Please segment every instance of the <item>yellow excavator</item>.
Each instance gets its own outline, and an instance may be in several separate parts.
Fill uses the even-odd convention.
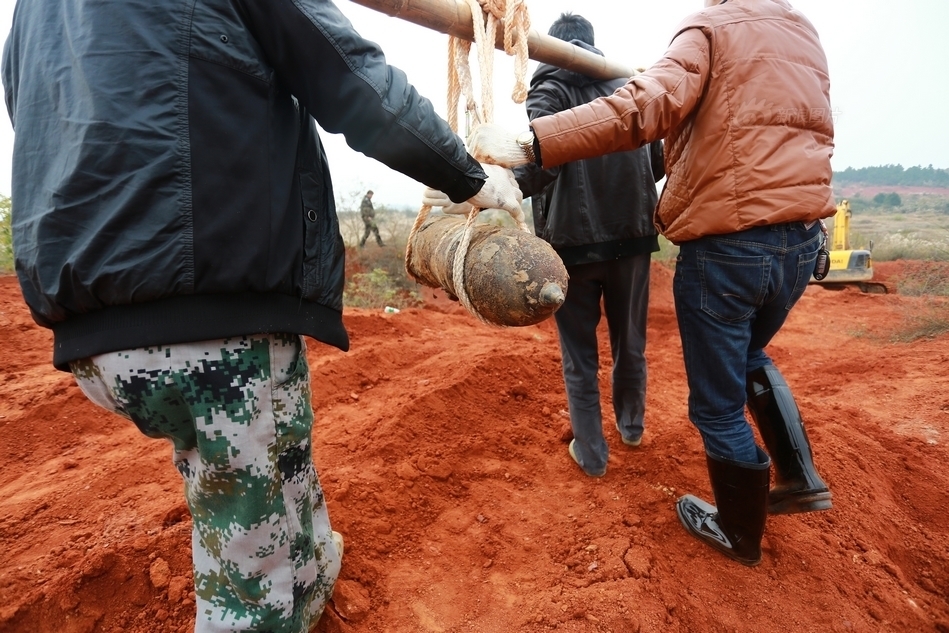
[[[887,285],[879,282],[873,282],[873,271],[871,254],[872,240],[868,249],[852,249],[850,243],[850,223],[852,214],[848,200],[843,200],[838,204],[830,239],[830,271],[823,280],[811,279],[811,283],[819,284],[830,289],[838,289],[848,286],[857,286],[862,292],[880,294],[888,293]]]

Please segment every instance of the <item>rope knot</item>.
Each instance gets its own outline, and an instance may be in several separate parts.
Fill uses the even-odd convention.
[[[528,35],[530,28],[530,19],[525,0],[466,0],[471,10],[475,43],[477,47],[481,81],[482,103],[480,108],[474,98],[469,61],[471,42],[454,37],[449,37],[448,52],[448,124],[458,134],[458,111],[461,95],[465,94],[466,134],[480,123],[493,123],[493,63],[494,45],[499,25],[504,28],[504,51],[515,58],[515,83],[512,93],[514,103],[523,103],[527,96]],[[480,210],[475,208],[469,214],[461,241],[454,253],[453,268],[453,281],[458,299],[466,309],[484,323],[490,324],[471,303],[465,287],[464,266],[476,219]],[[405,258],[406,271],[412,279],[418,280],[410,265],[413,238],[430,213],[431,206],[422,206],[409,236]],[[529,231],[525,224],[521,229]]]

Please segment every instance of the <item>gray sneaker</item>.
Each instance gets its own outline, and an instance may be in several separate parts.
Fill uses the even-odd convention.
[[[583,471],[583,472],[589,476],[598,478],[603,477],[606,473],[606,467],[603,468],[602,472],[594,473],[588,471],[581,465],[579,460],[575,452],[574,444],[575,446],[575,439],[569,443],[568,448],[568,452],[570,456],[573,460]]]
[[[638,438],[632,439],[627,439],[623,434],[618,425],[616,427],[619,434],[623,443],[628,446],[633,447],[637,447],[641,445],[642,439],[642,434]]]

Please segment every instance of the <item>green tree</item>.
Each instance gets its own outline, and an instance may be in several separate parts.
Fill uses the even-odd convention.
[[[886,201],[886,194],[885,194],[881,192],[881,193],[876,194],[873,199],[873,202],[878,205],[883,205]]]
[[[886,206],[897,207],[901,206],[902,202],[900,196],[895,192],[887,194],[886,199]]]
[[[13,272],[12,226],[11,198],[0,194],[0,272],[5,273]]]
[[[861,184],[883,186],[906,186],[949,187],[949,170],[934,168],[931,164],[926,167],[916,166],[904,168],[901,164],[865,167],[857,169],[849,167],[844,170],[832,173],[834,185]]]

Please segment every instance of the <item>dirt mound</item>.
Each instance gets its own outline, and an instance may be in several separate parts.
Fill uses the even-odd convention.
[[[687,392],[671,296],[671,270],[655,264],[649,326],[646,436],[640,449],[620,443],[609,406],[609,358],[605,336],[601,337],[604,425],[612,452],[606,477],[589,479],[570,461],[562,437],[566,407],[553,322],[517,329],[489,329],[440,296],[430,307],[389,314],[373,311],[346,312],[353,350],[347,354],[310,342],[315,411],[314,450],[335,527],[346,535],[346,556],[334,600],[318,627],[325,632],[459,632],[816,631],[949,631],[949,522],[949,335],[898,344],[889,340],[908,318],[935,309],[931,299],[810,288],[769,350],[798,397],[822,475],[835,493],[830,512],[769,518],[762,565],[751,569],[730,561],[689,537],[679,525],[672,504],[684,492],[711,498],[700,439],[686,417]],[[168,445],[144,438],[130,424],[87,403],[69,375],[52,370],[50,335],[33,325],[12,276],[0,278],[0,552],[0,631],[42,633],[192,631],[195,607],[190,582],[190,521]],[[897,279],[899,264],[876,264],[882,278]]]

